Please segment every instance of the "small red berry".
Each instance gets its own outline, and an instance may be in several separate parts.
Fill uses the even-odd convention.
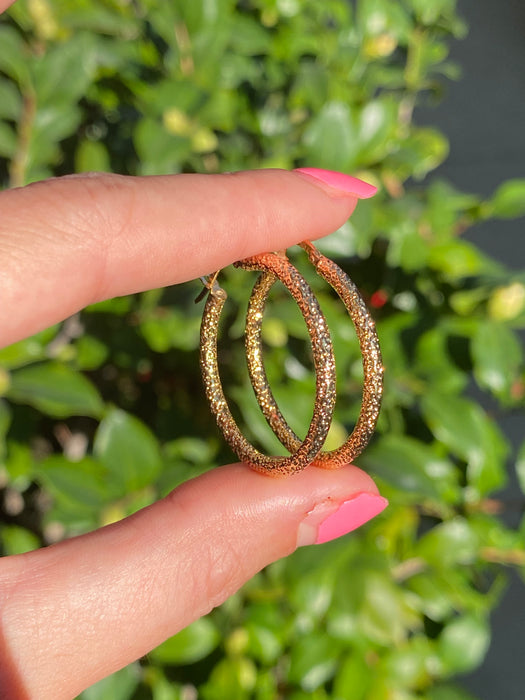
[[[379,289],[372,294],[370,298],[370,303],[372,307],[377,309],[381,308],[388,302],[389,298],[387,292],[381,289]]]

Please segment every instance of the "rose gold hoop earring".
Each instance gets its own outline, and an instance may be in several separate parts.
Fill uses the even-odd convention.
[[[380,409],[383,386],[383,368],[380,347],[375,325],[357,288],[344,271],[332,261],[323,256],[310,242],[305,241],[301,245],[320,276],[324,278],[340,297],[353,321],[359,341],[363,360],[364,380],[362,405],[356,426],[342,446],[332,452],[320,452],[312,463],[316,466],[331,469],[340,467],[354,460],[365,448],[374,432]],[[269,425],[282,444],[291,452],[296,450],[301,441],[289,426],[280,411],[270,388],[263,363],[261,332],[263,313],[268,294],[275,280],[270,274],[263,274],[254,287],[249,304],[246,325],[246,347],[249,373],[258,403]]]
[[[255,286],[264,299],[277,278],[287,287],[297,303],[305,320],[311,340],[316,378],[316,395],[312,419],[304,442],[296,438],[290,456],[265,456],[249,443],[240,431],[229,409],[223,391],[218,368],[217,349],[217,340],[220,315],[227,297],[226,292],[216,283],[217,273],[208,280],[202,279],[208,291],[201,327],[200,362],[206,395],[218,425],[227,442],[240,459],[259,471],[272,474],[288,474],[299,471],[311,463],[319,453],[324,443],[331,423],[335,402],[335,365],[332,344],[326,321],[313,292],[305,280],[284,255],[269,253],[246,259],[234,264],[243,269],[263,272]],[[252,371],[257,372],[257,366],[262,367],[262,359],[254,357],[251,361]],[[254,346],[246,353],[259,352],[259,346]],[[266,406],[262,412],[268,413]]]

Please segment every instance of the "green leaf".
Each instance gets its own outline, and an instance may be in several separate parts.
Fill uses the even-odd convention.
[[[86,690],[79,696],[79,700],[131,700],[139,683],[140,675],[140,667],[138,662],[129,665],[95,684]]]
[[[489,211],[492,216],[499,218],[516,218],[525,215],[525,179],[513,179],[506,182],[499,187],[489,202]]]
[[[455,239],[436,244],[430,248],[428,259],[428,263],[430,267],[439,271],[451,279],[458,279],[476,275],[487,269],[488,262],[479,249],[467,241]]]
[[[429,251],[428,243],[424,239],[413,222],[409,220],[405,220],[392,226],[389,232],[390,240],[387,257],[388,262],[391,267],[401,267],[408,272],[413,272],[426,267]]]
[[[433,572],[425,572],[416,575],[411,578],[408,583],[409,588],[418,596],[418,607],[430,619],[436,621],[440,621],[444,620],[452,614],[454,610],[454,603],[449,594],[448,590],[445,590]]]
[[[333,700],[348,700],[349,689],[351,689],[351,694],[352,700],[366,700],[371,680],[371,674],[370,667],[359,653],[355,652],[351,652],[343,662],[339,665],[334,682],[333,693]]]
[[[94,444],[94,453],[111,474],[115,482],[124,491],[141,489],[152,483],[160,473],[162,466],[162,460],[159,445],[154,435],[144,423],[134,416],[120,409],[111,409],[101,422],[96,432]]]
[[[464,389],[468,381],[468,377],[464,373],[451,358],[449,348],[449,335],[441,325],[436,325],[421,335],[416,346],[416,361],[415,368],[418,376],[423,376],[429,384],[427,391],[433,391],[436,387],[442,394],[458,394]]]
[[[7,451],[6,468],[12,485],[24,491],[28,487],[34,476],[34,457],[31,448],[26,444],[9,440],[7,444],[8,449]]]
[[[232,49],[237,54],[250,56],[268,53],[271,47],[271,34],[254,18],[236,13],[232,15],[233,22],[230,28],[231,33]]]
[[[336,574],[336,568],[331,568],[320,567],[314,569],[306,575],[301,577],[290,587],[289,596],[289,602],[299,610],[307,610],[307,615],[311,620],[318,621],[324,617],[332,601]]]
[[[359,611],[359,630],[366,638],[382,646],[398,645],[405,636],[407,628],[414,629],[420,624],[419,616],[413,606],[413,600],[387,576],[381,571],[370,568],[364,571],[363,582],[363,599]]]
[[[407,175],[411,175],[417,178],[422,178],[429,172],[433,170],[444,161],[448,154],[449,149],[449,145],[447,140],[443,134],[435,129],[429,128],[417,128],[406,140],[403,144],[402,152],[396,155],[401,172],[406,171]]]
[[[497,321],[512,321],[518,318],[522,315],[525,308],[525,284],[517,281],[504,286],[500,286],[493,290],[489,298],[487,308],[488,316]]]
[[[200,687],[203,700],[224,700],[226,697],[229,700],[251,700],[257,683],[257,669],[251,660],[246,658],[224,658],[215,665],[206,684]]]
[[[9,388],[11,379],[10,374],[7,370],[0,366],[0,397],[4,396],[7,392]]]
[[[416,494],[420,497],[441,498],[449,499],[457,496],[459,491],[455,471],[451,463],[437,454],[435,450],[416,439],[394,434],[384,436],[377,442],[368,448],[359,461],[365,468],[383,479],[403,492]]]
[[[320,632],[302,636],[297,640],[291,652],[290,665],[288,676],[289,681],[298,684],[304,691],[313,691],[332,677],[336,669],[340,652],[340,643],[327,635]]]
[[[352,167],[353,160],[357,152],[358,144],[356,129],[350,106],[342,102],[334,101],[326,104],[309,124],[304,136],[304,141],[306,145],[309,160],[316,163],[320,167],[329,169],[340,170]]]
[[[433,25],[439,22],[443,13],[446,16],[453,14],[455,4],[455,0],[433,0],[429,4],[428,0],[410,0],[410,4],[414,9],[419,20],[426,25]]]
[[[37,477],[46,487],[51,494],[62,504],[69,508],[89,513],[96,513],[108,499],[109,494],[105,476],[105,470],[96,461],[89,457],[85,457],[78,461],[72,461],[61,455],[53,455],[42,462],[39,466],[37,473]]]
[[[151,689],[151,700],[185,700],[187,686],[167,678],[161,669],[150,666],[148,666],[146,673],[147,682]]]
[[[490,641],[490,628],[486,620],[472,615],[466,615],[453,620],[448,624],[439,636],[437,648],[441,660],[446,670],[449,674],[469,672],[476,668],[482,661],[488,649]]]
[[[429,185],[426,195],[427,199],[426,210],[423,214],[424,226],[429,226],[432,233],[432,239],[441,242],[455,238],[457,234],[458,218],[464,216],[466,212],[476,212],[480,205],[479,197],[456,190],[449,182],[434,179]]]
[[[11,159],[15,154],[17,146],[17,138],[14,129],[8,124],[6,122],[0,121],[0,157]]]
[[[51,416],[59,418],[76,415],[98,417],[103,413],[104,405],[98,392],[90,381],[84,376],[66,365],[55,362],[45,362],[12,371],[11,384],[7,396],[15,402],[28,404]]]
[[[134,135],[134,143],[142,163],[143,174],[174,173],[179,172],[183,161],[191,152],[191,140],[186,137],[176,136],[166,132],[161,124],[156,119],[144,118],[138,123]]]
[[[58,156],[58,142],[71,135],[77,128],[81,119],[81,112],[76,104],[68,106],[67,110],[59,105],[51,104],[39,109],[36,114],[30,143],[29,164],[34,168],[50,161],[54,163]]]
[[[166,114],[173,110],[173,114],[178,117],[172,127],[172,133],[183,133],[192,127],[193,116],[202,104],[204,96],[203,90],[195,82],[178,79],[176,83],[171,80],[161,80],[154,85],[142,84],[140,98],[147,105],[149,115],[166,118]]]
[[[487,320],[480,323],[471,343],[471,350],[474,363],[474,372],[477,380],[481,387],[489,389],[499,395],[508,394],[513,384],[517,379],[517,371],[522,361],[523,357],[521,344],[513,331],[503,324]]]
[[[188,318],[188,314],[183,314],[178,308],[166,309],[157,307],[154,313],[140,323],[141,332],[149,346],[156,352],[163,353],[175,347],[185,351],[197,349],[199,342],[200,318]]]
[[[169,665],[185,665],[195,663],[203,659],[214,651],[220,640],[221,636],[216,626],[210,618],[206,617],[199,619],[163,643],[151,652],[149,656],[157,663]]]
[[[392,138],[397,127],[398,117],[398,105],[395,100],[383,98],[369,101],[360,112],[358,119],[357,141],[359,149],[359,160],[364,166],[382,160],[392,147]]]
[[[98,61],[96,40],[94,35],[84,31],[78,31],[69,41],[51,43],[40,59],[34,65],[34,80],[39,106],[44,107],[51,105],[65,109],[84,95],[96,71]]]
[[[521,490],[525,495],[525,440],[521,446],[518,452],[515,466],[516,472],[520,486]]]
[[[476,403],[461,397],[433,392],[422,397],[422,407],[425,418],[436,439],[442,442],[455,454],[464,459],[467,463],[469,485],[474,488],[478,495],[487,493],[504,485],[506,477],[504,461],[508,448],[498,428]]]
[[[215,452],[214,446],[203,439],[187,437],[183,437],[163,444],[163,450],[167,460],[173,461],[185,461],[195,465],[207,465],[212,459]]]
[[[15,84],[4,79],[0,79],[0,119],[4,119],[16,122],[18,121],[22,106],[22,97],[19,90],[16,88]]]
[[[108,172],[111,170],[109,154],[105,145],[99,141],[95,141],[83,140],[79,145],[75,154],[75,172],[79,173],[84,172]]]
[[[11,555],[20,554],[38,549],[41,544],[37,536],[25,528],[14,525],[4,525],[0,530],[0,538],[2,553],[6,555]]]
[[[65,2],[52,6],[62,24],[70,30],[74,30],[73,35],[77,35],[78,30],[90,30],[93,35],[102,35],[101,39],[107,35],[113,35],[123,40],[122,42],[113,42],[117,44],[126,42],[132,44],[136,40],[139,27],[136,17],[131,13],[126,5],[112,3],[107,5],[82,2],[68,3]],[[102,40],[98,42],[100,48],[105,47]]]
[[[84,370],[94,370],[101,366],[106,359],[109,353],[109,349],[107,345],[93,336],[84,334],[75,342],[75,348],[76,352],[75,363],[78,368]]]
[[[477,533],[471,524],[465,518],[457,517],[440,524],[422,537],[417,546],[417,551],[423,560],[440,568],[449,568],[458,565],[468,565],[476,561],[479,552],[480,542]]]
[[[29,65],[28,56],[29,52],[28,48],[18,32],[12,27],[5,25],[0,25],[0,45],[2,49],[0,52],[0,69],[20,85],[26,87],[29,82]]]
[[[436,662],[436,655],[432,641],[422,634],[416,634],[389,653],[385,660],[382,669],[386,677],[386,685],[395,687],[416,688],[426,685],[430,677],[428,669]]]
[[[0,400],[0,439],[4,439],[9,429],[11,422],[11,411],[7,402],[1,399]],[[0,451],[0,455],[2,454]]]
[[[13,369],[34,363],[38,360],[42,360],[47,358],[47,343],[51,341],[56,333],[56,326],[0,349],[0,365],[9,369]]]
[[[283,650],[283,646],[282,641],[276,632],[263,625],[252,623],[248,623],[246,627],[248,634],[248,645],[247,650],[253,658],[267,665],[275,663],[282,656]]]
[[[131,310],[133,302],[133,296],[123,296],[98,302],[87,307],[84,311],[90,313],[104,313],[111,314],[117,317],[126,315]]]

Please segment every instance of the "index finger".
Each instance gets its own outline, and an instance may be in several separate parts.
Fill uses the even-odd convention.
[[[108,298],[188,280],[221,268],[236,260],[259,253],[285,248],[302,240],[324,236],[338,228],[354,210],[358,196],[370,196],[376,188],[348,176],[333,180],[337,186],[328,185],[309,174],[279,170],[261,170],[221,175],[189,175],[137,177],[110,175],[84,175],[53,179],[0,193],[0,281],[4,301],[0,314],[1,342],[7,344],[71,315],[88,304]]]

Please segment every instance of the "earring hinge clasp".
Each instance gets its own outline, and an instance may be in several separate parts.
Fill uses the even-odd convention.
[[[218,284],[217,280],[220,270],[217,270],[212,274],[208,276],[202,276],[198,279],[200,279],[204,287],[195,299],[194,303],[198,303],[209,293],[221,297],[225,297],[226,293]]]

